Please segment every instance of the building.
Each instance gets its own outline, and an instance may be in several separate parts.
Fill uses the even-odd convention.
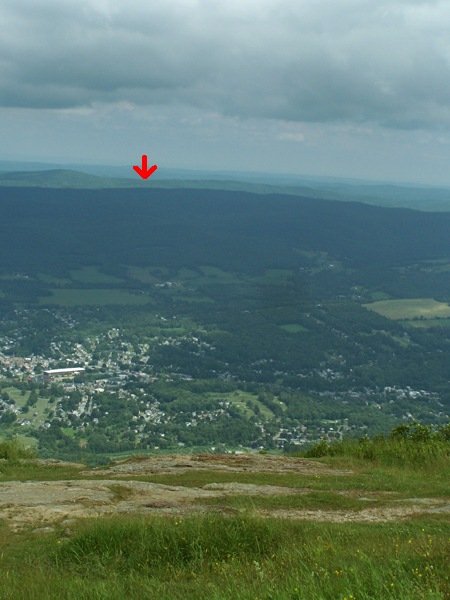
[[[60,378],[73,377],[78,374],[85,372],[85,368],[81,367],[74,367],[72,368],[65,368],[44,370],[43,375],[43,380],[47,383],[53,381],[55,378],[60,379]]]

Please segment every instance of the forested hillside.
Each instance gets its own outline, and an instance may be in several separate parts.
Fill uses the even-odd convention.
[[[384,431],[400,421],[417,418],[429,422],[444,422],[450,402],[450,305],[450,215],[278,195],[261,195],[230,191],[138,189],[87,190],[83,189],[0,188],[0,384],[2,402],[0,426],[9,434],[18,431],[32,435],[48,452],[111,451],[181,445],[283,447],[365,431]],[[76,382],[53,381],[51,386],[42,382],[42,370],[73,365],[85,367],[86,371]]]

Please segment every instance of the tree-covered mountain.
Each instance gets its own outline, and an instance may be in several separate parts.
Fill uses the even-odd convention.
[[[450,214],[423,213],[411,210],[374,207],[356,203],[338,203],[331,201],[275,195],[257,195],[248,193],[206,190],[72,190],[5,188],[0,190],[0,248],[3,258],[2,267],[23,269],[40,266],[65,269],[88,263],[109,264],[159,264],[176,268],[207,263],[223,268],[241,271],[255,271],[265,268],[302,266],[301,252],[325,252],[350,267],[360,265],[371,269],[383,265],[400,265],[415,261],[445,258],[449,255]]]

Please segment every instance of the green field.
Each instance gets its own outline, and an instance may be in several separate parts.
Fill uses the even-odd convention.
[[[252,393],[239,390],[237,390],[230,393],[222,393],[212,392],[205,394],[207,398],[212,398],[223,401],[229,401],[247,417],[255,417],[254,407],[258,407],[260,413],[263,418],[268,419],[272,418],[273,414],[263,403],[259,401],[257,395]]]
[[[416,328],[424,328],[439,327],[450,328],[450,318],[438,318],[436,319],[412,320],[408,321],[407,324],[408,326]]]
[[[306,328],[299,324],[291,323],[293,324],[288,324],[280,325],[280,328],[288,333],[293,333],[293,334],[307,331]]]
[[[202,265],[195,269],[181,268],[175,273],[170,273],[167,268],[150,266],[146,267],[140,267],[132,266],[128,267],[127,273],[129,277],[142,283],[153,284],[169,281],[188,286],[200,286],[234,284],[251,283],[275,285],[284,283],[292,278],[292,271],[288,269],[266,269],[262,275],[245,276],[210,265]],[[83,270],[84,274],[89,275],[88,270]],[[93,279],[85,282],[98,282]],[[78,277],[72,276],[76,279],[83,281]]]
[[[146,284],[153,284],[159,282],[161,278],[154,274],[154,269],[150,267],[144,267],[130,266],[127,270],[127,274],[130,278]]]
[[[418,298],[416,299],[407,299],[383,300],[367,304],[364,304],[365,307],[381,315],[393,320],[431,319],[443,318],[450,317],[450,306],[446,303],[437,301],[430,298]]]
[[[53,275],[46,273],[38,273],[37,276],[39,280],[50,285],[55,286],[60,286],[64,287],[72,284],[71,279],[63,277],[57,277]]]
[[[45,420],[46,413],[45,412],[49,404],[48,398],[39,396],[36,405],[30,407],[28,412],[18,416],[20,418],[32,420],[36,426],[40,426]],[[30,391],[26,391],[23,395],[18,388],[12,386],[3,389],[14,401],[17,406],[23,408],[26,404],[30,395]]]
[[[7,393],[14,401],[18,406],[24,406],[26,403],[30,395],[30,391],[26,391],[22,394],[21,390],[15,387],[11,386],[12,387],[3,388],[3,391]]]
[[[45,305],[49,304],[67,306],[96,305],[106,305],[110,304],[125,305],[142,305],[147,304],[150,300],[148,296],[144,295],[137,295],[123,289],[54,289],[50,290],[52,295],[49,297],[41,297],[40,304]]]
[[[120,283],[122,280],[116,277],[109,275],[100,272],[98,268],[94,266],[87,266],[74,270],[70,272],[71,279],[78,282],[89,284],[111,284]]]

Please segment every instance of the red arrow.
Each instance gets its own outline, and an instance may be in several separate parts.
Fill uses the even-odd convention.
[[[146,179],[150,177],[157,169],[157,165],[153,165],[152,167],[148,168],[148,158],[146,154],[142,155],[142,166],[134,165],[133,168],[134,170],[141,178]]]

